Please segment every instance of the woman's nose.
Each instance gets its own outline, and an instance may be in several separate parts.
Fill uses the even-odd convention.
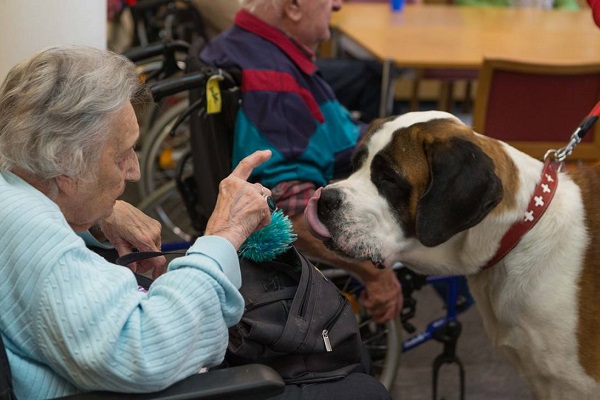
[[[139,161],[136,153],[132,150],[132,155],[128,159],[125,171],[125,180],[129,181],[134,182],[139,180],[141,176]]]

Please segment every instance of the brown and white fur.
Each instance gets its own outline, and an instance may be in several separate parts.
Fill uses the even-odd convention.
[[[528,383],[536,399],[600,399],[600,189],[600,167],[584,169],[573,174],[560,173],[557,191],[545,214],[508,255],[491,268],[481,269],[496,252],[502,237],[512,224],[521,219],[541,174],[543,163],[502,142],[477,134],[450,114],[433,111],[407,114],[374,122],[357,149],[354,159],[355,171],[349,178],[327,186],[316,194],[306,210],[307,222],[328,247],[347,257],[379,263],[389,267],[399,260],[419,273],[436,275],[449,274],[466,275],[487,332],[493,343],[521,373]]]

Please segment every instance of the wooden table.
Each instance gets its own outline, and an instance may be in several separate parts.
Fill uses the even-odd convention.
[[[334,31],[354,41],[383,63],[384,71],[381,115],[389,115],[391,111],[394,67],[466,69],[479,69],[484,57],[506,58],[536,62],[559,63],[571,63],[600,62],[600,29],[594,24],[590,9],[585,9],[577,12],[523,8],[467,7],[433,4],[406,5],[401,13],[393,13],[387,3],[345,3],[341,11],[334,13],[331,23]]]

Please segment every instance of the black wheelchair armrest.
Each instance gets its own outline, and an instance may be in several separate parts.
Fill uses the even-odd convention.
[[[160,400],[195,399],[207,400],[211,399],[228,400],[260,400],[270,398],[283,392],[285,384],[279,374],[271,368],[262,364],[250,364],[248,365],[219,369],[200,374],[193,375],[179,382],[160,392],[139,394],[107,392],[92,392],[74,395],[60,398],[66,400],[81,400],[150,399]]]

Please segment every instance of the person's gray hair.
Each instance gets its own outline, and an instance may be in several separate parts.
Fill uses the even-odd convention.
[[[279,10],[285,0],[239,0],[242,7],[252,13],[254,13],[257,9],[262,8],[267,8],[271,7],[275,10]]]
[[[0,88],[0,168],[11,170],[17,168],[49,183],[53,192],[57,189],[53,178],[63,175],[89,183],[94,181],[102,151],[110,137],[108,130],[112,118],[130,101],[135,102],[145,96],[135,65],[126,58],[110,51],[79,45],[49,47],[37,53],[12,68]]]

